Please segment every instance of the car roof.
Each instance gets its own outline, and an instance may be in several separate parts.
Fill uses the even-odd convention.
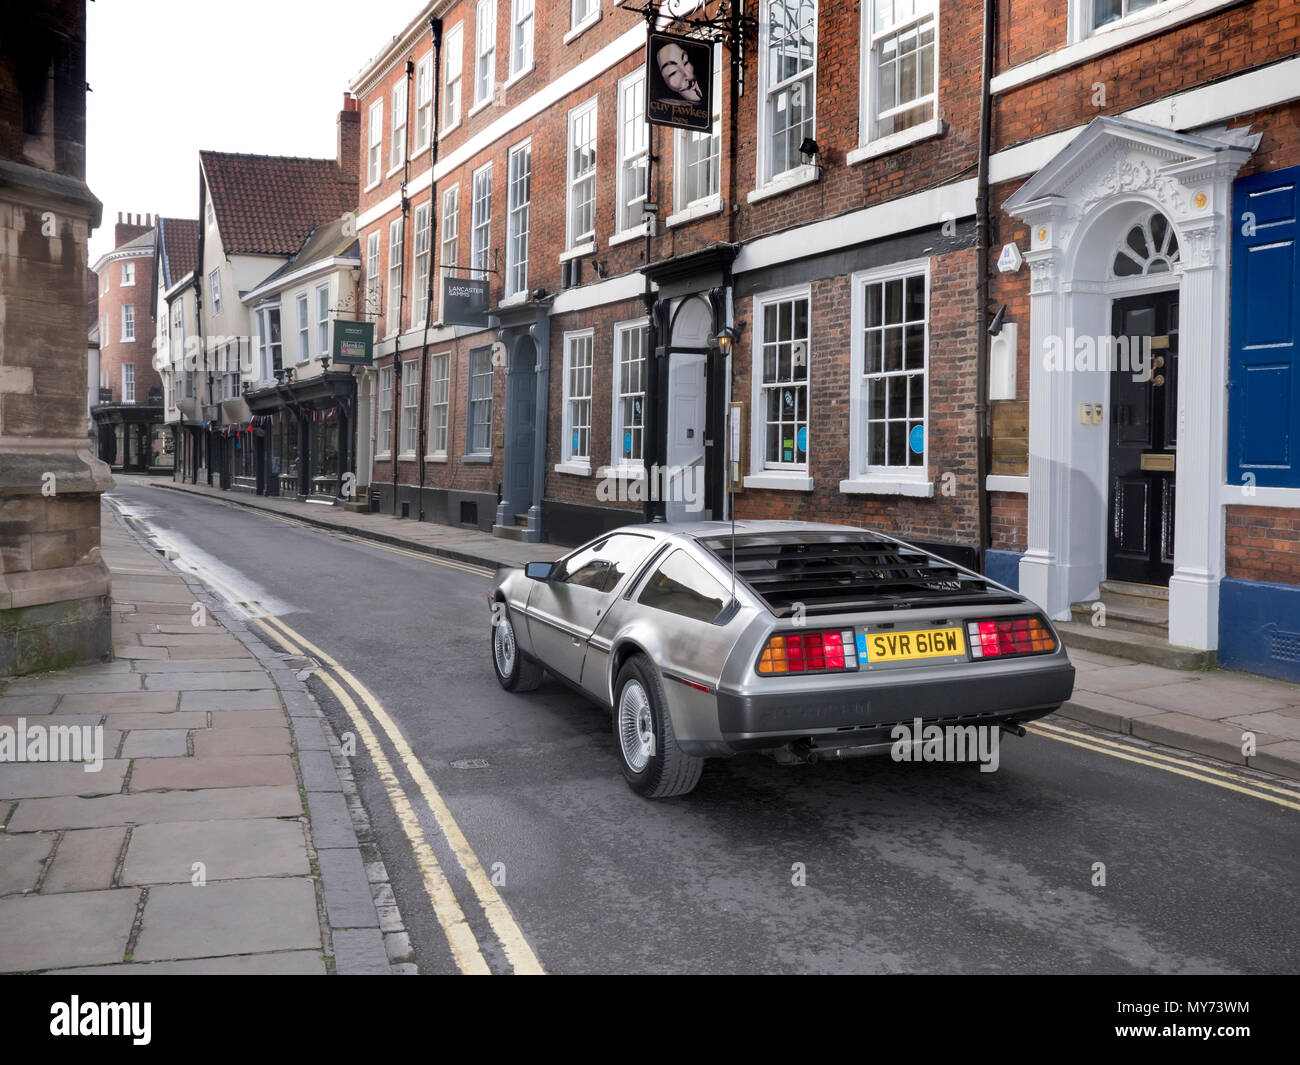
[[[841,532],[880,535],[856,526],[788,520],[762,519],[738,519],[734,523],[729,521],[667,522],[660,521],[627,525],[611,531],[645,533],[661,536],[677,536],[698,540],[724,535],[731,536],[733,529],[738,537],[783,534]]]

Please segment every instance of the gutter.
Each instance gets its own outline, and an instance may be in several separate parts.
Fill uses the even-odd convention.
[[[426,305],[420,366],[420,396],[417,435],[418,460],[420,468],[417,521],[424,521],[424,490],[426,477],[428,384],[427,377],[430,325],[434,287],[435,264],[440,264],[437,241],[438,217],[438,189],[432,175],[437,162],[439,125],[442,32],[443,26],[440,17],[430,16],[429,27],[433,51],[429,162],[431,179],[430,186],[428,265],[426,280]],[[450,423],[447,431],[450,439]]]

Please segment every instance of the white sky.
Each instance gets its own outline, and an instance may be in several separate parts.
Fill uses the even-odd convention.
[[[92,90],[87,96],[87,182],[104,206],[103,223],[91,236],[89,262],[111,249],[117,212],[197,218],[199,149],[332,158],[336,150],[336,117],[353,76],[421,11],[424,0],[310,0],[96,0],[87,4],[87,79]]]

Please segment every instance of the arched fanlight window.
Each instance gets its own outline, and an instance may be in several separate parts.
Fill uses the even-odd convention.
[[[1155,211],[1129,229],[1122,240],[1112,263],[1112,275],[1117,278],[1126,278],[1169,273],[1180,258],[1177,239],[1172,227],[1162,213]]]

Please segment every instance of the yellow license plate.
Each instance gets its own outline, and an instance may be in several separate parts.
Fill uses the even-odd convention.
[[[951,628],[866,633],[859,637],[860,660],[865,646],[865,661],[872,663],[939,657],[951,657],[965,654],[964,631],[959,627]]]

